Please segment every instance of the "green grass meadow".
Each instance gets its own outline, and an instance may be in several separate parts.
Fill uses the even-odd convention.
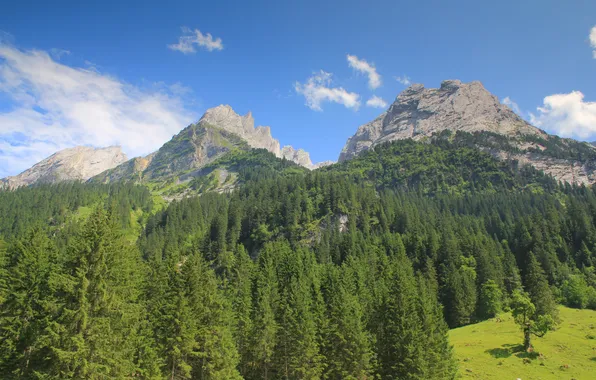
[[[543,338],[533,337],[534,353],[525,353],[521,345],[523,338],[521,331],[509,313],[500,316],[500,321],[493,319],[476,324],[450,330],[450,340],[454,347],[455,354],[460,366],[460,376],[465,379],[531,380],[546,379],[596,379],[596,311],[572,309],[561,306],[560,311],[561,322],[555,331],[551,331]]]

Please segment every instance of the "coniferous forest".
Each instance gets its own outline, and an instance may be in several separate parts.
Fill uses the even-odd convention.
[[[448,338],[448,329],[492,318],[510,310],[521,322],[520,339],[529,349],[532,337],[545,333],[559,322],[555,305],[596,309],[596,189],[559,182],[535,169],[497,160],[479,150],[445,140],[425,144],[405,140],[379,146],[350,161],[310,172],[288,163],[266,164],[261,151],[254,151],[253,165],[241,167],[242,184],[228,194],[209,192],[161,204],[144,184],[92,184],[70,183],[34,186],[0,193],[0,374],[7,379],[456,379],[458,368]]]

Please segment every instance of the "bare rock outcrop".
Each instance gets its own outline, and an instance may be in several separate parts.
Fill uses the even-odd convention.
[[[128,159],[119,146],[115,146],[103,148],[96,148],[84,146],[78,146],[76,147],[62,150],[39,162],[29,169],[15,176],[8,177],[0,180],[0,187],[11,189],[38,183],[54,183],[64,181],[85,181],[94,176],[104,171],[115,167],[125,162]]]
[[[374,120],[360,127],[354,136],[350,138],[340,154],[339,161],[344,161],[377,144],[388,141],[411,138],[417,140],[446,129],[470,132],[487,131],[509,136],[521,134],[529,134],[547,136],[544,132],[528,123],[512,111],[508,106],[501,104],[498,98],[487,91],[479,81],[464,83],[458,80],[447,80],[442,82],[441,87],[428,89],[420,84],[414,84],[399,94],[389,109]]]
[[[575,183],[591,184],[596,182],[596,150],[592,145],[569,139],[562,139],[551,135],[533,126],[519,116],[488,91],[477,81],[466,83],[456,80],[447,80],[442,82],[440,88],[426,88],[420,84],[414,84],[399,94],[389,109],[370,122],[360,126],[355,134],[349,138],[339,157],[340,162],[350,159],[378,144],[394,140],[407,139],[421,140],[432,136],[445,130],[468,132],[488,132],[506,137],[511,149],[507,150],[479,145],[475,146],[500,159],[514,160],[523,165],[531,165],[560,180]],[[572,152],[579,150],[589,153],[574,156]],[[556,147],[557,152],[548,151],[548,145]],[[570,152],[566,156],[560,152]]]
[[[251,111],[243,116],[238,114],[228,105],[221,105],[216,107],[208,109],[198,122],[199,126],[207,127],[211,126],[217,127],[239,136],[243,139],[252,147],[266,149],[280,158],[285,158],[307,168],[312,169],[316,168],[310,158],[309,153],[301,149],[296,149],[289,145],[280,148],[280,144],[278,140],[272,137],[271,128],[267,126],[256,126]]]

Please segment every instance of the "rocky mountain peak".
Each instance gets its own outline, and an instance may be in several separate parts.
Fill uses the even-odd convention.
[[[214,126],[235,134],[241,137],[253,148],[262,148],[271,152],[280,158],[285,158],[310,169],[318,167],[312,163],[308,152],[301,149],[296,149],[288,145],[281,148],[278,140],[272,137],[270,126],[259,126],[255,127],[254,119],[250,111],[243,116],[236,113],[230,105],[220,105],[216,107],[208,109],[198,122],[198,125],[203,127]]]
[[[228,105],[220,105],[216,107],[208,109],[198,122],[198,125],[203,127],[214,126],[235,134],[243,138],[252,148],[261,148],[269,150],[277,156],[281,158],[280,146],[279,142],[271,136],[271,132],[270,127],[261,126],[255,127],[254,119],[250,110],[246,115],[242,116],[238,114]]]
[[[481,82],[476,81],[464,83],[459,80],[444,80],[439,88],[426,88],[420,84],[414,84],[399,94],[389,109],[374,120],[360,127],[354,136],[350,138],[341,153],[339,159],[341,161],[352,158],[362,151],[382,142],[408,138],[421,139],[446,129],[470,132],[481,131],[488,131],[509,136],[521,134],[546,135],[542,131],[530,125],[505,105],[501,104],[498,98],[485,89]]]
[[[103,148],[96,148],[85,146],[78,146],[59,151],[18,175],[5,178],[0,180],[0,187],[12,189],[37,183],[53,183],[63,181],[84,181],[106,170],[113,168],[126,161],[127,159],[120,146],[114,146]]]

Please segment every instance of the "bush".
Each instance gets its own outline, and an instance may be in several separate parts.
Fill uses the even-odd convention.
[[[589,289],[595,290],[589,287],[586,282],[582,275],[571,275],[564,283],[562,287],[562,294],[566,305],[570,307],[578,308],[582,309],[588,307],[589,295]]]

